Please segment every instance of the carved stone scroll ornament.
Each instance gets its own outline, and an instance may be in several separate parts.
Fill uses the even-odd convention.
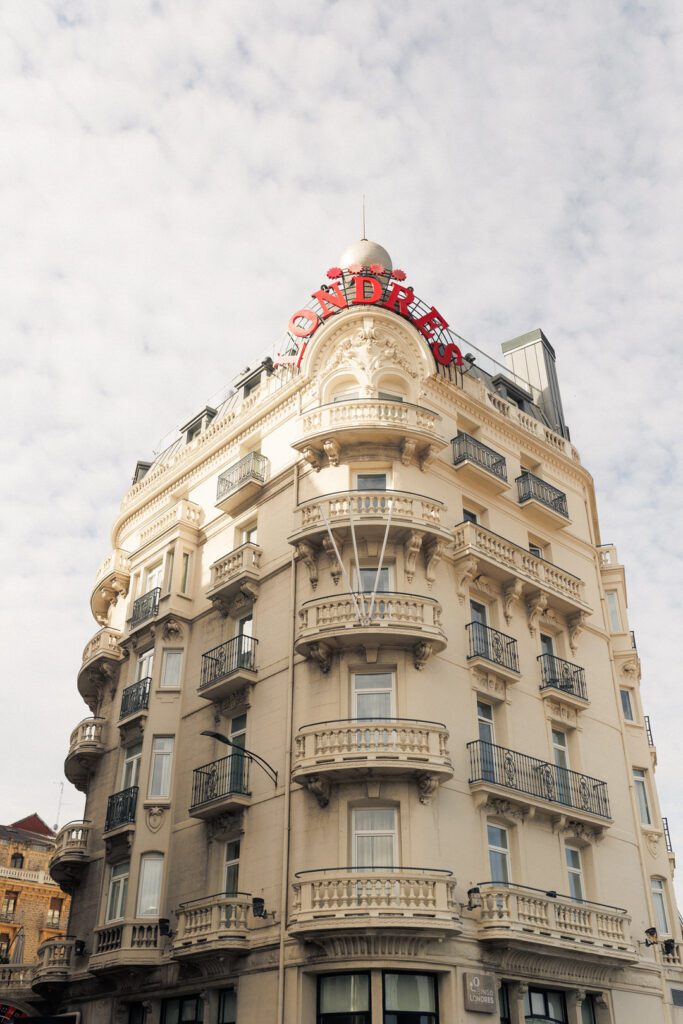
[[[425,563],[425,576],[430,590],[436,575],[436,567],[442,559],[447,549],[447,543],[436,538],[430,541],[426,546],[424,551]]]
[[[586,612],[582,611],[571,617],[568,621],[569,641],[572,654],[576,654],[578,643],[578,638],[583,630],[588,617]]]
[[[302,782],[308,790],[314,795],[320,807],[326,807],[329,802],[331,791],[331,785],[329,779],[322,776],[315,775],[311,775]]]
[[[338,586],[342,573],[342,566],[337,556],[333,542],[329,535],[322,537],[322,546],[329,559],[330,570],[335,586]],[[335,541],[338,550],[341,556],[342,550],[342,545],[336,536]]]
[[[467,592],[466,588],[470,581],[475,577],[478,567],[478,560],[473,556],[469,556],[461,562],[455,567],[456,581],[456,590],[460,604],[464,604]]]
[[[527,603],[527,612],[530,635],[534,636],[537,632],[539,621],[548,604],[548,598],[546,594],[542,593],[536,593]]]
[[[313,545],[306,541],[300,541],[295,544],[296,556],[302,561],[308,570],[309,578],[313,590],[317,589],[318,579],[318,567],[317,552]]]
[[[416,441],[406,438],[402,438],[400,449],[401,451],[401,462],[404,466],[408,466],[412,464],[416,449]]]
[[[162,636],[164,640],[176,642],[182,638],[183,633],[181,625],[175,618],[169,618],[164,624],[162,630]]]
[[[307,447],[302,450],[302,458],[317,472],[319,472],[321,468],[321,463],[319,453],[314,449],[310,447]]]
[[[328,458],[329,464],[334,467],[339,465],[341,454],[341,446],[334,438],[329,438],[323,441],[323,448]]]
[[[509,626],[512,619],[512,613],[513,605],[521,598],[523,590],[523,580],[516,579],[506,586],[503,591],[503,607],[505,619]]]
[[[317,663],[322,673],[326,674],[330,671],[333,649],[326,643],[321,641],[319,642],[311,643],[308,648],[309,657]]]
[[[413,581],[416,566],[417,558],[422,546],[424,536],[417,531],[411,531],[404,544],[404,572],[409,583]]]
[[[428,804],[438,787],[438,778],[426,772],[418,774],[416,781],[420,803],[424,804]]]
[[[424,641],[421,641],[417,643],[413,649],[414,665],[417,671],[421,671],[431,655],[433,649],[432,644]]]

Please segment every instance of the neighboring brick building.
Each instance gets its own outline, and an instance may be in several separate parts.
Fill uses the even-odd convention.
[[[38,948],[46,940],[66,934],[68,921],[70,898],[50,877],[48,866],[55,844],[55,833],[34,813],[10,825],[0,826],[0,963],[18,966],[0,967],[0,1020],[12,1018],[5,1015],[8,1009],[17,1009],[15,997],[25,991],[24,997],[30,1006],[18,1005],[20,1010],[36,1004],[36,996],[30,991],[29,976],[23,966],[36,962]]]

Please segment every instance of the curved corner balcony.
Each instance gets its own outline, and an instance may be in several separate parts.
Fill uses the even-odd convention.
[[[452,439],[453,465],[459,477],[464,481],[476,487],[481,487],[493,493],[501,493],[508,489],[507,470],[505,457],[482,443],[476,438],[464,432],[460,432]]]
[[[631,919],[623,909],[564,896],[552,891],[545,891],[510,883],[485,882],[477,885],[474,896],[478,926],[477,937],[480,941],[498,943],[521,952],[547,954],[552,950],[564,957],[589,959],[600,962],[620,964],[637,962],[637,955],[629,929]]]
[[[405,719],[352,719],[315,723],[303,726],[296,737],[292,780],[311,789],[324,807],[329,797],[329,785],[378,778],[387,780],[412,778],[416,781],[421,801],[426,803],[437,785],[453,777],[453,768],[447,747],[448,731],[442,723]]]
[[[120,921],[95,929],[92,936],[93,948],[88,963],[88,970],[93,973],[128,971],[133,970],[137,967],[149,967],[157,965],[160,961],[161,952],[158,919],[148,920],[138,920]]]
[[[521,507],[525,508],[530,519],[545,527],[565,528],[570,522],[566,494],[544,480],[525,470],[516,480],[518,491],[518,502]]]
[[[371,444],[394,447],[404,465],[416,463],[424,470],[435,456],[446,447],[447,442],[438,432],[441,420],[438,414],[420,406],[398,401],[368,398],[347,400],[323,405],[304,413],[301,418],[298,437],[292,446],[303,454],[305,459],[318,470],[323,465],[338,465],[345,447]]]
[[[67,824],[60,829],[55,839],[54,851],[49,862],[49,872],[53,880],[68,892],[72,890],[78,883],[90,859],[89,847],[88,843],[91,826],[90,822],[80,821],[75,821]]]
[[[95,585],[91,595],[91,609],[96,621],[102,625],[106,625],[110,606],[116,602],[119,597],[126,597],[129,589],[131,570],[129,553],[121,549],[115,549],[104,560],[100,566],[96,575]]]
[[[73,731],[70,738],[69,750],[64,765],[64,773],[67,779],[78,789],[84,793],[88,781],[94,770],[95,766],[105,749],[103,738],[105,723],[105,718],[85,718]]]
[[[295,648],[298,653],[313,657],[321,663],[328,661],[332,649],[385,646],[412,649],[416,668],[421,669],[431,654],[444,650],[448,643],[441,623],[442,607],[435,599],[403,593],[379,592],[375,596],[365,593],[347,593],[336,596],[316,598],[305,602],[298,614],[298,625]]]
[[[484,741],[479,740],[468,743],[470,762],[470,788],[484,803],[490,799],[502,798],[519,807],[523,815],[543,813],[553,818],[580,821],[591,825],[598,833],[611,824],[610,807],[606,782],[566,768]]]
[[[176,913],[177,925],[171,948],[173,958],[179,960],[198,958],[218,952],[225,953],[247,952],[248,940],[248,918],[252,905],[251,895],[240,893],[220,893],[181,904]]]
[[[370,539],[382,539],[387,531],[391,540],[401,542],[409,538],[414,531],[429,538],[450,542],[452,537],[442,524],[441,518],[446,509],[442,502],[419,494],[394,490],[352,490],[323,495],[299,504],[296,509],[297,528],[289,538],[291,545],[303,540],[318,546],[328,535],[328,526],[342,543],[351,538],[351,529],[362,530],[362,537]]]
[[[75,939],[69,938],[52,938],[45,941],[39,946],[32,984],[33,990],[40,994],[50,991],[68,982],[69,973],[74,959]]]
[[[126,654],[120,643],[122,633],[107,626],[96,633],[86,646],[83,653],[82,665],[78,675],[77,685],[79,692],[87,704],[92,707],[96,704],[103,684],[107,682],[114,683],[121,663]]]
[[[369,868],[342,867],[298,872],[293,890],[290,932],[320,941],[328,937],[343,941],[344,935],[372,932],[412,934],[425,937],[442,938],[460,933],[462,925],[456,893],[456,884],[450,871],[403,867]]]

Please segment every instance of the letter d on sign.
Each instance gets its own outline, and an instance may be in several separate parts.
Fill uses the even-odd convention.
[[[374,278],[361,275],[357,275],[354,280],[355,282],[355,291],[354,304],[373,304],[378,302],[382,296],[383,290],[381,283]],[[366,285],[370,285],[370,294],[366,293]]]

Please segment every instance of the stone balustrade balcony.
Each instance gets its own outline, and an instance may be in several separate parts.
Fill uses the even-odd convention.
[[[527,603],[542,610],[547,606],[555,608],[570,618],[570,630],[580,629],[586,614],[590,612],[584,596],[585,583],[579,578],[479,524],[464,522],[457,525],[453,531],[456,580],[460,600],[464,601],[467,595],[466,583],[481,573],[497,581],[503,588],[503,605],[507,619],[516,603],[522,607]]]
[[[176,959],[195,958],[218,952],[233,952],[246,951],[248,943],[248,916],[252,903],[251,895],[239,893],[230,894],[220,893],[181,904],[176,913],[177,925],[172,944],[172,956]]]
[[[88,780],[92,774],[97,763],[105,750],[104,737],[106,721],[101,718],[91,717],[83,720],[73,731],[70,737],[69,749],[64,765],[64,773],[68,780],[80,791],[85,792]]]
[[[446,509],[442,502],[419,494],[395,490],[352,490],[326,494],[299,504],[296,509],[297,527],[289,539],[291,545],[303,541],[318,545],[328,536],[328,526],[342,544],[351,537],[352,528],[365,539],[382,538],[388,529],[388,536],[391,541],[400,543],[406,540],[415,532],[424,538],[423,544],[433,538],[447,542],[452,539],[442,523],[442,516]]]
[[[569,524],[569,517],[566,494],[546,481],[527,471],[523,471],[516,480],[518,491],[518,504],[527,510],[527,515],[533,520],[546,527],[562,528]]]
[[[102,927],[94,929],[92,940],[93,945],[87,969],[94,974],[109,972],[128,971],[137,967],[154,966],[160,962],[161,955],[158,918],[146,921],[142,919],[111,922]]]
[[[485,802],[492,798],[502,798],[519,807],[523,813],[545,813],[560,820],[564,818],[590,823],[597,832],[611,824],[610,809],[606,782],[581,773],[487,742],[480,740],[468,743],[470,761],[470,787]]]
[[[104,627],[95,634],[85,647],[77,682],[79,692],[87,704],[94,710],[98,702],[102,688],[106,685],[115,685],[121,663],[126,653],[120,643],[122,633],[109,627]]]
[[[79,882],[86,867],[90,860],[89,843],[89,837],[92,826],[90,822],[82,821],[75,821],[67,824],[60,829],[55,839],[55,847],[49,863],[49,871],[52,878],[55,882],[67,891],[71,891]]]
[[[411,594],[382,591],[373,596],[367,593],[346,593],[335,596],[315,598],[304,603],[299,612],[295,648],[298,653],[312,656],[322,664],[328,660],[332,650],[340,648],[385,646],[412,649],[415,667],[419,669],[423,667],[431,653],[438,653],[446,647],[447,641],[442,625],[442,607],[435,599]]]
[[[224,513],[232,514],[241,506],[254,499],[256,495],[262,488],[268,479],[270,465],[268,457],[256,452],[250,452],[218,476],[216,504]]]
[[[371,930],[411,932],[436,938],[457,934],[463,930],[453,877],[449,871],[404,867],[370,868],[341,867],[298,872],[293,890],[290,932],[318,939],[326,935]]]
[[[37,963],[35,964],[32,985],[33,990],[39,993],[53,990],[58,986],[67,983],[74,959],[75,945],[75,939],[69,938],[50,938],[40,945],[37,952]]]
[[[345,447],[373,444],[381,448],[394,447],[405,465],[416,462],[424,469],[448,443],[438,432],[442,418],[436,413],[414,404],[371,397],[340,401],[319,406],[304,413],[301,418],[298,436],[292,447],[303,453],[305,459],[318,470],[323,464],[338,465]]]
[[[315,723],[301,727],[296,737],[292,780],[312,790],[323,806],[328,802],[330,785],[361,781],[366,778],[397,779],[414,779],[422,802],[426,802],[439,784],[453,776],[453,768],[448,749],[448,731],[442,723],[405,719],[351,719]]]
[[[15,964],[0,964],[0,989],[3,1001],[11,1003],[15,1001],[21,1001],[30,995],[35,968],[35,964],[27,964],[17,963]]]
[[[110,606],[116,602],[118,598],[127,596],[130,582],[131,569],[130,554],[126,551],[117,548],[106,557],[100,566],[96,575],[95,585],[91,595],[91,608],[93,615],[98,623],[104,627],[107,623]]]
[[[260,579],[260,561],[263,549],[257,544],[248,542],[241,545],[218,560],[211,565],[211,577],[207,595],[214,605],[227,615],[232,600],[241,594],[251,600],[257,596]]]
[[[625,910],[588,901],[575,900],[552,891],[548,892],[510,883],[485,882],[477,885],[478,893],[470,893],[471,902],[482,904],[475,911],[478,923],[477,936],[479,940],[530,953],[551,953],[564,957],[578,957],[604,963],[635,963],[638,957],[630,933],[630,919]]]

